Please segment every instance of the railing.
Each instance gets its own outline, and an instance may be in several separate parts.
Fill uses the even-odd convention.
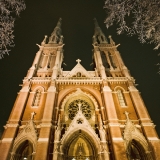
[[[65,160],[95,160],[94,157],[95,156],[67,156],[66,155]]]
[[[101,80],[101,78],[99,77],[59,77],[56,79],[61,80]]]

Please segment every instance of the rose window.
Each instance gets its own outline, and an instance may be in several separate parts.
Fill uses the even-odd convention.
[[[79,109],[80,110],[81,110],[83,114],[86,118],[86,119],[90,119],[91,117],[91,108],[88,102],[84,101],[85,100],[77,99],[79,100],[75,100],[70,103],[68,109],[68,115],[71,120],[73,120],[73,119],[76,115]]]

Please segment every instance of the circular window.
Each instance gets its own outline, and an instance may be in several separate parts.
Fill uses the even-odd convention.
[[[84,101],[85,100],[77,99],[79,100],[75,100],[70,103],[68,109],[68,115],[71,120],[73,120],[73,119],[77,113],[79,109],[80,110],[81,110],[83,114],[86,118],[86,119],[90,119],[91,117],[91,108],[88,102]]]

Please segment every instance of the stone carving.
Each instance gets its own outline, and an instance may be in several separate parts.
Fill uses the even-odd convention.
[[[32,155],[33,153],[34,155],[36,148],[36,146],[38,138],[38,134],[36,128],[36,126],[33,121],[35,113],[36,112],[32,112],[31,114],[31,118],[26,125],[20,132],[17,136],[14,142],[13,147],[11,154],[11,160],[13,160],[15,156],[16,157],[18,156],[16,152],[17,152],[17,150],[22,143],[28,140],[32,145],[33,151]]]
[[[75,97],[76,96],[78,96],[82,94],[83,95],[92,101],[95,107],[95,109],[98,109],[98,105],[97,102],[93,96],[85,92],[84,92],[79,88],[77,88],[77,91],[73,93],[67,95],[65,99],[63,100],[61,108],[64,109],[65,105],[69,99],[71,99]]]
[[[91,108],[88,102],[85,101],[80,99],[78,99],[73,101],[69,104],[68,111],[69,118],[73,120],[73,119],[77,113],[79,111],[77,110],[82,110],[82,112],[87,119],[90,119],[91,117]]]
[[[144,136],[136,127],[131,121],[129,118],[129,113],[125,111],[126,119],[126,123],[124,131],[123,137],[125,141],[126,151],[130,160],[131,157],[129,156],[131,155],[130,150],[132,148],[131,144],[132,146],[132,141],[137,141],[143,149],[146,152],[140,154],[145,154],[150,152],[149,149],[149,148],[146,138]],[[148,159],[152,160],[151,155],[145,155],[147,158],[147,156],[151,157]]]
[[[76,73],[81,73],[81,75],[82,75],[89,78],[92,77],[88,71],[80,64],[81,60],[79,59],[76,60],[77,63],[75,67],[65,76],[68,77],[72,77],[76,75],[78,74]]]

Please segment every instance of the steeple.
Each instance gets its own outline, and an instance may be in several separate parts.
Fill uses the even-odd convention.
[[[60,18],[58,22],[51,35],[49,39],[49,43],[60,44],[64,43],[63,42],[63,37],[61,27],[62,19]]]
[[[0,141],[0,160],[20,160],[24,159],[33,160],[62,160],[66,159],[105,160],[131,160],[136,159],[155,160],[160,160],[160,140],[154,128],[154,124],[150,118],[141,96],[135,85],[134,80],[130,75],[128,70],[124,64],[121,56],[117,49],[117,46],[110,35],[108,42],[95,18],[94,48],[93,55],[95,66],[95,71],[87,71],[81,64],[81,59],[76,59],[77,64],[72,70],[64,71],[61,67],[63,59],[63,46],[61,30],[61,19],[59,19],[57,25],[51,35],[48,43],[46,35],[41,45],[37,44],[39,48],[32,65],[23,81],[22,87],[18,94],[9,118],[4,128],[5,130]],[[124,114],[125,111],[126,119]]]
[[[95,31],[93,37],[93,44],[102,43],[108,43],[106,38],[104,34],[99,26],[98,22],[97,21],[95,17],[94,21],[95,27]]]

